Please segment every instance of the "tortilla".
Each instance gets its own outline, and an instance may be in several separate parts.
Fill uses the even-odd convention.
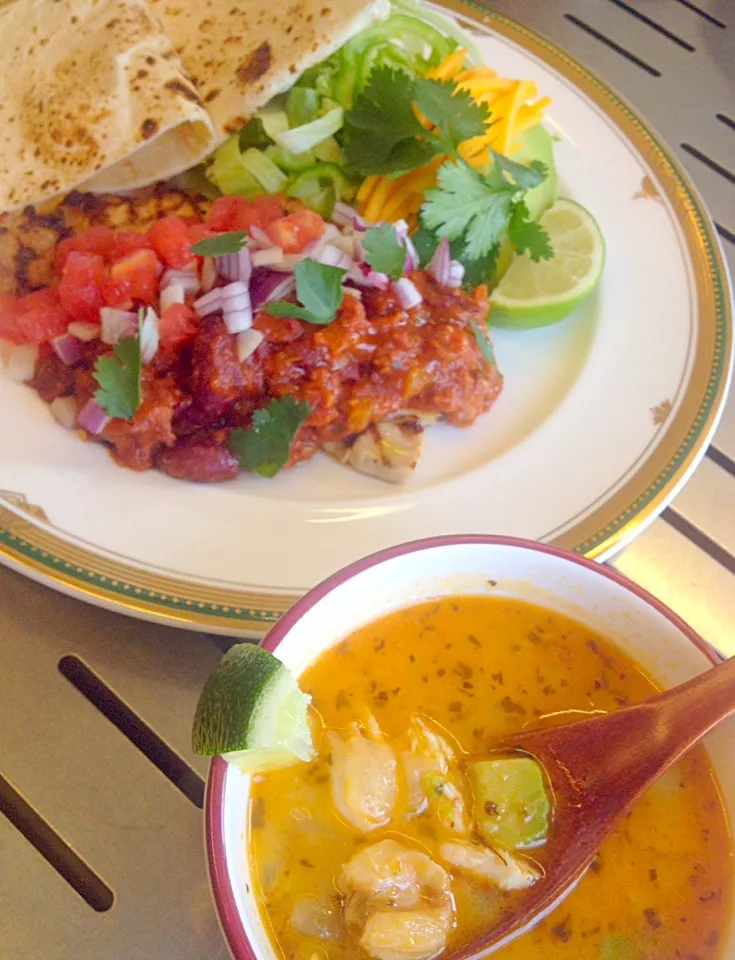
[[[234,133],[274,96],[289,89],[303,72],[324,60],[361,30],[388,16],[390,9],[389,0],[151,0],[214,122],[219,142]]]
[[[173,176],[202,160],[216,145],[213,125],[161,24],[145,0],[20,0],[0,8],[0,34],[4,41],[0,69],[0,211],[13,209],[63,193],[78,185],[94,191],[124,191]]]

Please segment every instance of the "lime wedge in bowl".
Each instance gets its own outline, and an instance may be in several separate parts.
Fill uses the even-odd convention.
[[[192,746],[195,753],[210,756],[219,755],[245,772],[250,773],[287,766],[299,761],[309,761],[315,756],[307,714],[311,698],[301,691],[296,680],[280,660],[254,644],[235,644],[215,667],[206,682],[198,702],[193,723]]]
[[[523,328],[541,327],[560,321],[577,309],[593,292],[600,280],[605,260],[605,244],[600,228],[590,213],[580,205],[561,198],[540,218],[540,224],[549,234],[554,252],[553,258],[534,262],[526,254],[515,257],[502,279],[490,296],[491,308],[488,322],[492,326]]]

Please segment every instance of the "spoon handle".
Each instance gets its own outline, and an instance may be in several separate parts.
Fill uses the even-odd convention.
[[[672,690],[663,693],[648,702],[657,703],[660,709],[660,721],[665,723],[669,736],[680,743],[679,756],[711,730],[715,725],[735,711],[735,658],[731,658]]]

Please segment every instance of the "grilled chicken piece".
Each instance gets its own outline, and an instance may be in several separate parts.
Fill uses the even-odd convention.
[[[365,430],[339,443],[326,443],[323,448],[325,452],[345,465],[367,475],[375,477],[390,483],[399,484],[406,482],[413,474],[423,450],[424,428],[421,417],[417,414],[405,413],[368,426]]]
[[[60,201],[55,201],[38,208],[32,206],[0,216],[0,294],[23,295],[50,283],[56,246],[61,239],[79,234],[95,226],[105,226],[127,231],[144,232],[159,218],[170,213],[185,217],[202,215],[208,204],[203,197],[189,194],[164,184],[125,195],[100,195],[73,191]]]

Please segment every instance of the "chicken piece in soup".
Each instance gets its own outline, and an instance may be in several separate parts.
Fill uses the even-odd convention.
[[[519,729],[555,724],[595,711],[610,711],[653,695],[657,688],[634,661],[608,641],[572,619],[504,597],[448,597],[399,611],[362,628],[319,657],[300,677],[300,687],[312,696],[312,724],[318,755],[313,761],[257,775],[252,782],[250,852],[262,915],[277,953],[290,960],[428,960],[452,953],[486,933],[527,887],[544,882],[546,842],[556,815],[542,769],[530,758],[498,755],[496,743]],[[607,840],[577,888],[544,922],[494,955],[509,960],[720,960],[732,903],[732,853],[728,822],[705,749],[698,747],[652,788]]]

